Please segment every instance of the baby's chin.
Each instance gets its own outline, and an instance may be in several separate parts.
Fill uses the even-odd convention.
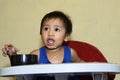
[[[59,47],[55,47],[49,46],[51,47],[45,47],[49,50],[55,50]]]

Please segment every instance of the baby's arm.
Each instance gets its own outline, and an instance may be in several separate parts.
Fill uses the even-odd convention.
[[[36,49],[32,51],[31,50],[30,54],[33,54],[38,56],[38,61],[39,59],[39,53],[40,55],[39,51],[40,53],[39,49]]]
[[[77,54],[75,50],[71,48],[72,61],[75,62],[85,62],[81,59],[80,58]]]

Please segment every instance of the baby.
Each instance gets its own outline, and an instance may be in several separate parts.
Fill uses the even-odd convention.
[[[49,13],[44,16],[41,22],[40,28],[40,32],[41,38],[43,42],[44,46],[38,49],[33,50],[30,54],[34,54],[38,56],[38,63],[41,64],[41,63],[43,64],[64,63],[78,62],[82,62],[82,60],[80,59],[75,51],[76,50],[74,50],[68,46],[63,46],[63,44],[67,41],[68,41],[69,38],[72,31],[72,23],[68,16],[62,12],[60,11],[54,11]],[[8,55],[12,55],[16,54],[19,50],[14,46],[11,44],[5,44],[3,48],[2,47],[3,54],[4,56]]]

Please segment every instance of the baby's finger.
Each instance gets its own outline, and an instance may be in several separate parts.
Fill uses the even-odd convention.
[[[2,55],[6,57],[7,56],[7,52],[6,52],[5,48],[2,48],[2,53],[3,51]]]
[[[10,53],[14,53],[12,54],[16,53],[16,50],[13,46],[10,50]]]
[[[7,50],[6,52],[5,48],[2,48],[2,52],[6,54],[7,54]]]
[[[4,47],[7,52],[9,49],[10,44],[5,44]]]
[[[5,58],[7,55],[3,53],[4,54],[2,54]]]
[[[19,49],[15,47],[15,52],[21,51]]]

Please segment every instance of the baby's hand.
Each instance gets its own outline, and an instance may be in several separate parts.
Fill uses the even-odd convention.
[[[5,44],[3,49],[2,47],[3,56],[5,56],[10,55],[8,56],[16,54],[19,50],[20,49],[18,49],[11,44],[6,44]]]

